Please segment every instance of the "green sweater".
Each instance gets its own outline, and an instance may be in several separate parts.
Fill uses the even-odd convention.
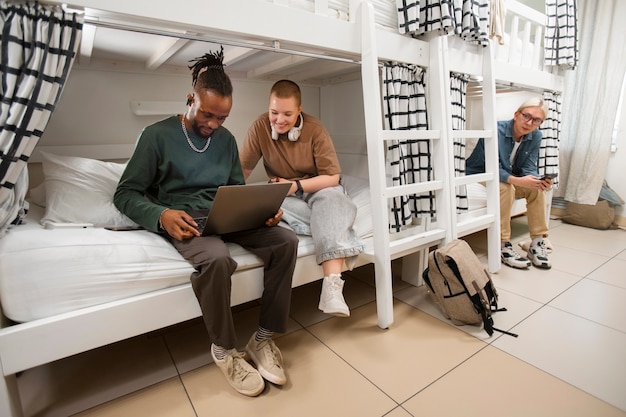
[[[114,204],[119,210],[141,226],[153,231],[158,231],[158,224],[161,213],[167,208],[184,210],[191,209],[211,209],[218,186],[230,184],[245,184],[239,158],[237,146],[234,136],[222,126],[213,133],[210,145],[204,153],[199,153],[191,149],[183,133],[178,116],[172,116],[146,127],[140,135],[134,152],[121,178],[114,196]],[[191,131],[187,133],[197,148],[201,149],[206,142]]]

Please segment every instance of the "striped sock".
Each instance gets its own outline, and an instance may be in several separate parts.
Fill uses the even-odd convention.
[[[270,339],[273,337],[273,332],[264,328],[260,327],[259,327],[255,335],[255,341],[259,342]]]
[[[223,347],[214,344],[213,343],[211,348],[217,360],[224,360],[225,357],[228,351],[228,350]]]

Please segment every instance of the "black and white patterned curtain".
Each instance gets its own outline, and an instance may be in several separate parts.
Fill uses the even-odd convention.
[[[450,73],[450,86],[452,119],[452,130],[466,130],[466,100],[467,88],[469,81],[469,76],[464,74]],[[454,177],[465,176],[465,162],[466,158],[465,151],[465,138],[454,138],[453,147],[454,171]],[[466,186],[462,185],[455,188],[456,202],[456,207],[457,213],[467,212],[469,207]]]
[[[388,63],[383,66],[383,96],[384,128],[388,130],[424,130],[428,129],[425,88],[425,70],[414,65]],[[428,181],[433,179],[433,171],[431,151],[431,144],[429,140],[410,140],[406,141],[389,141],[386,152],[387,164],[388,185],[393,186]],[[394,232],[400,231],[406,224],[411,224],[414,218],[429,217],[435,214],[434,193],[430,192],[418,195],[407,195],[394,198],[390,203],[390,230]]]
[[[547,173],[559,173],[559,140],[561,129],[561,95],[553,92],[543,92],[543,100],[548,104],[549,108],[548,113],[540,128],[543,137],[538,162],[538,169],[540,176]],[[558,187],[558,177],[554,179],[554,187]]]
[[[455,34],[467,41],[483,45],[488,45],[489,0],[396,0],[398,12],[398,28],[401,33],[416,36],[435,31],[443,35]]]
[[[578,30],[577,7],[576,0],[552,0],[546,2],[546,28],[544,38],[544,61],[545,65],[554,66],[559,66],[566,69],[574,69],[577,67],[579,58],[578,49]]]
[[[79,44],[83,18],[73,13],[66,13],[56,6],[48,6],[37,3],[18,3],[1,1],[0,6],[0,21],[2,28],[0,36],[0,80],[0,238],[11,223],[18,223],[25,212],[24,199],[28,185],[27,162],[52,114],[72,65]]]

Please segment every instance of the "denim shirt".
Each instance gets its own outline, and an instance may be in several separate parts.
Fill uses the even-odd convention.
[[[516,156],[512,165],[510,162],[510,155],[514,147],[515,141],[513,137],[513,119],[505,121],[498,121],[498,128],[499,177],[501,182],[507,183],[508,177],[512,175],[518,177],[529,175],[539,176],[537,165],[542,138],[541,131],[537,129],[522,137]],[[466,159],[466,174],[468,175],[485,172],[485,160],[484,139],[480,138],[470,157]]]

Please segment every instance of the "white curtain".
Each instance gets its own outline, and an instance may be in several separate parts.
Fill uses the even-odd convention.
[[[543,99],[548,105],[548,113],[540,128],[543,137],[538,161],[538,170],[540,175],[555,173],[559,174],[559,150],[560,146],[559,142],[561,129],[562,112],[561,107],[561,95],[557,93],[547,91],[543,93]],[[556,188],[559,186],[559,177],[557,176],[553,181],[553,187]]]
[[[426,105],[425,82],[425,71],[420,67],[413,65],[386,63],[383,68],[382,74],[383,88],[383,98],[384,128],[388,130],[419,130],[428,129],[428,121]],[[429,140],[408,140],[406,141],[389,141],[386,149],[388,185],[392,186],[422,182],[434,179],[431,152],[431,145]],[[398,232],[405,226],[411,224],[414,218],[425,216],[429,217],[434,215],[434,193],[425,193],[419,195],[415,194],[396,197],[390,200],[389,228],[391,232]]]
[[[452,116],[452,128],[455,130],[466,130],[466,104],[467,88],[469,81],[469,76],[462,74],[450,73],[450,88]],[[455,138],[453,143],[454,173],[455,177],[465,176],[465,162],[466,158],[465,151],[466,147],[465,138]],[[467,212],[469,206],[466,186],[462,185],[455,188],[456,204],[456,209],[457,213]]]
[[[586,0],[579,2],[580,36],[580,60],[576,70],[567,72],[563,100],[563,127],[561,137],[561,186],[555,194],[569,201],[581,204],[596,204],[605,177],[610,151],[611,136],[615,121],[620,91],[626,68],[626,0]]]
[[[418,36],[428,32],[438,32],[442,35],[455,34],[469,42],[485,45],[488,43],[489,7],[489,0],[395,0],[398,11],[398,28],[400,33]]]
[[[28,183],[26,164],[45,128],[59,98],[78,48],[82,26],[82,17],[73,13],[67,14],[58,7],[41,5],[37,3],[19,3],[1,1],[0,6],[0,23],[2,30],[0,37],[0,49],[3,57],[0,66],[0,227],[0,238],[4,234],[10,223],[18,223],[26,208],[24,200]]]
[[[544,61],[547,66],[560,66],[567,69],[573,69],[577,66],[579,57],[578,52],[578,30],[577,7],[577,0],[554,0],[546,2],[546,28],[544,36]]]

